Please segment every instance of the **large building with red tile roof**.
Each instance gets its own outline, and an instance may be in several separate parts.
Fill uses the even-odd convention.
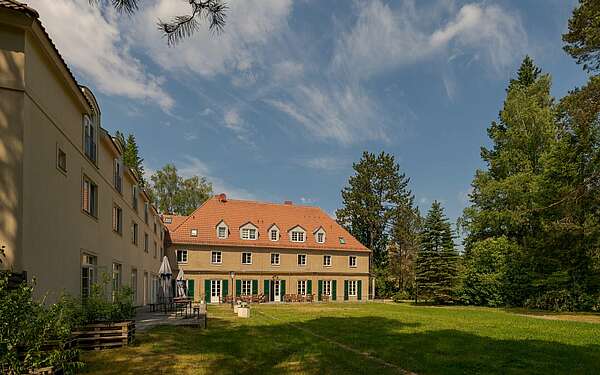
[[[186,217],[166,215],[162,217],[169,232],[167,238],[168,253],[175,268],[183,270],[188,281],[188,293],[196,299],[214,303],[227,300],[227,296],[259,295],[267,301],[282,301],[286,299],[304,299],[310,295],[316,300],[333,300],[337,301],[366,300],[368,296],[370,251],[320,208],[286,202],[282,204],[229,199],[223,193],[208,200],[190,215]]]

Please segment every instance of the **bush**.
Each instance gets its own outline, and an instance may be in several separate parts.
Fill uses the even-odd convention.
[[[72,373],[83,364],[75,360],[78,356],[78,351],[69,347],[71,332],[77,321],[72,306],[67,299],[62,298],[56,303],[48,307],[41,303],[33,300],[34,284],[21,283],[14,288],[9,288],[9,277],[7,273],[3,273],[0,277],[0,369],[3,374],[21,374],[45,367],[61,368],[67,373]]]
[[[392,296],[392,300],[397,303],[400,302],[411,299],[411,297],[408,292],[405,291],[401,291],[396,293]]]
[[[76,314],[79,318],[78,320],[79,324],[88,324],[99,323],[116,322],[133,319],[135,316],[135,309],[133,301],[133,293],[130,287],[125,286],[113,292],[111,296],[107,296],[105,292],[107,281],[106,278],[102,283],[92,285],[89,296],[80,300],[71,299],[71,303],[78,312]]]

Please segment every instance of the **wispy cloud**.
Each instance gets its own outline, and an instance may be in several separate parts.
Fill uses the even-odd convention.
[[[246,143],[250,145],[255,145],[250,136],[252,132],[250,127],[240,116],[238,110],[234,109],[230,109],[224,112],[223,120],[225,127],[233,132],[239,140]]]
[[[329,156],[322,156],[318,157],[300,159],[296,162],[299,164],[313,169],[327,171],[334,171],[339,170],[345,167],[349,166],[350,163],[345,160],[341,158]]]
[[[69,65],[77,72],[81,73],[80,78],[81,83],[89,84],[104,94],[123,96],[156,104],[166,112],[174,106],[174,99],[163,89],[164,79],[147,72],[142,63],[129,52],[127,41],[120,36],[122,32],[111,12],[103,14],[99,8],[93,6],[86,0],[29,0],[29,4],[39,11],[41,20],[53,40]]]
[[[178,173],[184,177],[188,178],[192,176],[205,176],[213,185],[213,192],[216,194],[223,192],[232,198],[245,199],[256,199],[256,196],[251,192],[245,189],[234,186],[221,177],[216,175],[213,170],[208,164],[193,156],[189,155],[185,155],[175,164],[178,168]]]
[[[333,58],[333,68],[343,72],[357,79],[364,79],[398,67],[431,58],[437,54],[447,52],[450,47],[483,52],[494,69],[504,68],[514,61],[515,56],[520,56],[525,49],[527,42],[526,34],[518,16],[495,4],[466,4],[454,13],[450,13],[447,20],[436,27],[431,25],[431,11],[423,6],[417,7],[415,1],[404,1],[396,10],[379,0],[366,3],[362,3],[356,24],[339,38]]]

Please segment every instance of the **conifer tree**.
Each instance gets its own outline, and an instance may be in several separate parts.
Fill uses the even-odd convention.
[[[458,254],[455,248],[451,226],[444,214],[442,206],[438,201],[434,201],[425,219],[422,230],[420,248],[417,259],[416,275],[417,289],[417,296],[439,303],[448,303],[453,301],[458,271]]]

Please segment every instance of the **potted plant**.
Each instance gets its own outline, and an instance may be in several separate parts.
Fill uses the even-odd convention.
[[[251,317],[250,316],[250,308],[249,304],[245,302],[241,302],[237,310],[238,317],[247,318]]]

